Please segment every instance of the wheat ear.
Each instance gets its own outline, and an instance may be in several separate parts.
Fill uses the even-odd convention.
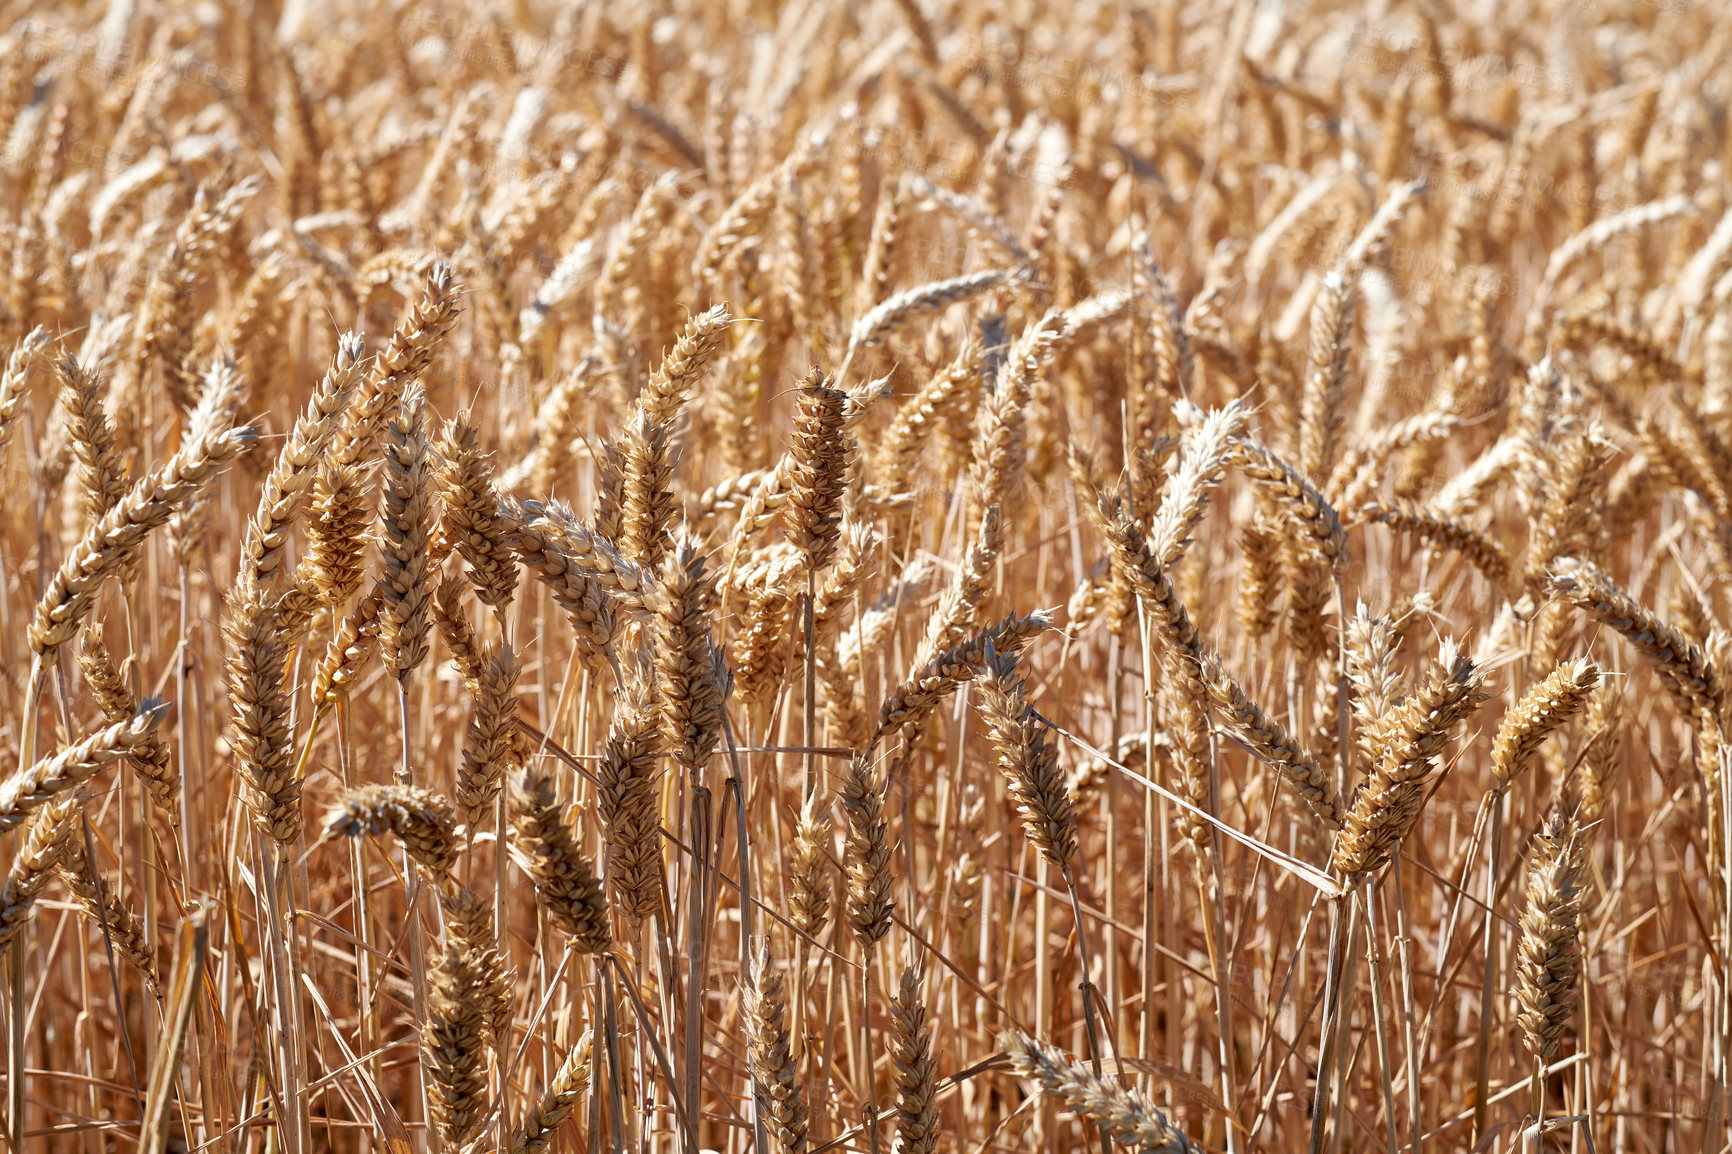
[[[27,823],[9,869],[4,887],[0,892],[0,947],[7,946],[25,927],[38,896],[53,877],[65,851],[64,842],[81,805],[77,792],[65,791],[34,811]]]
[[[98,623],[87,628],[78,659],[86,684],[110,723],[125,721],[139,713],[139,703],[127,680],[116,666],[103,643],[103,627]],[[153,804],[177,828],[179,823],[180,779],[168,747],[154,730],[126,760],[142,782]]]
[[[652,674],[639,666],[621,688],[596,774],[598,783],[597,801],[606,851],[606,870],[613,898],[627,916],[640,920],[655,915],[660,908],[663,862],[658,800],[660,723],[654,700]]]
[[[4,459],[5,451],[22,412],[31,370],[41,359],[50,342],[47,330],[41,326],[36,326],[15,345],[0,376],[0,462]]]
[[[1304,750],[1280,723],[1269,716],[1225,669],[1218,654],[1208,653],[1200,664],[1202,682],[1225,726],[1275,769],[1318,818],[1331,828],[1340,828],[1346,807],[1332,777],[1313,755]]]
[[[262,488],[257,507],[248,528],[243,553],[260,583],[268,583],[276,573],[283,549],[306,492],[316,477],[315,466],[330,442],[349,403],[361,374],[364,347],[358,333],[341,335],[332,364],[316,387],[304,413],[298,418]]]
[[[1063,775],[1057,765],[1057,755],[1030,703],[1025,681],[1017,675],[1015,659],[1001,657],[988,648],[983,675],[979,678],[980,709],[997,753],[997,767],[1005,777],[1013,800],[1021,812],[1026,836],[1052,865],[1067,873],[1078,849],[1075,808]]]
[[[866,757],[855,757],[839,793],[848,824],[845,842],[846,902],[848,924],[861,944],[869,948],[881,941],[890,928],[894,904],[891,895],[890,855],[881,786]]]
[[[592,1079],[593,1033],[587,1030],[574,1044],[513,1138],[510,1148],[512,1154],[539,1154],[548,1149],[557,1133],[574,1111],[579,1101],[588,1090]]]
[[[489,898],[461,886],[447,884],[439,892],[439,907],[448,943],[457,947],[464,972],[463,979],[471,990],[475,1005],[481,1016],[484,1037],[498,1053],[504,1053],[509,1043],[512,1020],[512,980],[494,937],[493,907]]]
[[[516,723],[518,704],[516,689],[518,667],[511,647],[503,644],[481,667],[473,695],[473,708],[460,756],[455,797],[464,821],[474,830],[496,802],[513,757],[517,735]]]
[[[1451,549],[1459,553],[1482,574],[1495,590],[1501,591],[1508,585],[1511,571],[1511,560],[1501,545],[1489,536],[1457,520],[1451,519],[1410,502],[1396,500],[1380,506],[1369,506],[1359,515],[1416,537],[1430,545]]]
[[[306,525],[308,547],[296,570],[294,586],[284,594],[280,605],[286,630],[297,633],[318,606],[336,607],[345,604],[360,591],[365,580],[365,557],[369,542],[368,526],[372,513],[363,485],[362,471],[357,466],[336,464],[327,459],[320,469],[313,488]]]
[[[1506,713],[1499,726],[1493,746],[1492,766],[1500,788],[1506,788],[1520,776],[1548,735],[1583,706],[1600,683],[1600,671],[1592,662],[1584,658],[1560,665],[1524,694],[1515,708]]]
[[[426,372],[436,347],[457,322],[461,289],[450,266],[439,261],[428,272],[422,296],[412,311],[396,329],[385,351],[375,360],[331,445],[331,461],[338,468],[360,466],[389,426],[406,391]]]
[[[512,599],[518,577],[518,560],[510,545],[510,524],[501,509],[489,458],[480,452],[470,414],[466,409],[446,424],[439,445],[439,459],[435,474],[443,501],[442,531],[469,565],[470,578],[480,601],[502,612]]]
[[[892,1032],[890,1053],[895,1070],[898,1093],[897,1114],[897,1154],[934,1154],[939,1140],[939,1113],[935,1099],[936,1067],[932,1054],[932,1038],[926,1009],[921,998],[919,972],[912,966],[903,969],[891,1003]]]
[[[642,614],[655,582],[646,572],[623,555],[615,544],[604,535],[584,525],[559,502],[523,502],[507,497],[501,499],[501,509],[512,527],[512,542],[525,562],[559,597],[561,588],[580,578],[594,581],[624,609]]]
[[[751,979],[742,992],[742,1007],[748,1034],[748,1061],[762,1108],[761,1118],[778,1154],[803,1154],[807,1146],[807,1115],[796,1062],[792,1054],[787,1016],[786,983],[770,957],[766,944],[751,971]]]
[[[1705,652],[1634,599],[1594,563],[1567,557],[1554,565],[1549,585],[1597,622],[1620,632],[1652,664],[1664,684],[1693,717],[1715,716],[1723,693],[1718,674]]]
[[[1587,896],[1584,884],[1581,835],[1574,819],[1555,809],[1534,839],[1526,890],[1527,906],[1522,915],[1516,965],[1518,1018],[1525,1047],[1540,1065],[1549,1064],[1556,1056],[1563,1034],[1574,1014],[1579,966],[1578,921]]]
[[[155,953],[140,921],[102,877],[71,827],[63,827],[63,852],[56,868],[76,903],[89,919],[105,930],[105,939],[117,954],[138,969],[153,993],[161,987],[161,974]]]
[[[459,844],[450,804],[445,799],[422,788],[410,785],[373,783],[351,789],[325,819],[326,837],[378,836],[388,832],[400,839],[411,858],[436,886],[443,885],[457,859]]]
[[[402,397],[399,409],[392,421],[384,455],[385,464],[382,514],[384,522],[380,644],[385,663],[402,686],[428,655],[430,633],[432,500],[431,453],[424,423],[424,404],[418,389]]]
[[[1197,1150],[1182,1130],[1170,1123],[1140,1092],[1103,1079],[1065,1058],[1056,1048],[1015,1029],[1000,1035],[998,1043],[1018,1074],[1038,1082],[1042,1090],[1082,1117],[1096,1123],[1113,1139],[1134,1150],[1159,1154],[1192,1154]]]
[[[1043,612],[1020,617],[1007,617],[996,625],[983,629],[967,642],[938,654],[899,685],[885,699],[880,709],[879,722],[868,745],[873,747],[884,735],[919,723],[963,683],[973,681],[984,664],[987,647],[1004,656],[1016,656],[1039,635],[1051,627],[1051,618]]]
[[[794,927],[802,933],[814,937],[820,935],[829,920],[833,886],[828,870],[832,835],[830,822],[815,797],[807,803],[799,816],[789,854],[789,917]]]
[[[121,572],[149,532],[167,522],[176,510],[183,507],[229,463],[257,440],[253,428],[194,428],[180,450],[170,459],[143,477],[90,528],[65,558],[37,604],[30,630],[30,641],[40,666],[51,667],[59,648],[73,638],[88,613],[104,580]]]
[[[1621,759],[1623,741],[1621,684],[1615,678],[1603,678],[1599,690],[1592,695],[1582,726],[1592,744],[1585,750],[1572,789],[1579,798],[1577,817],[1584,824],[1599,821],[1607,812]]]
[[[277,610],[256,581],[244,581],[231,595],[229,612],[224,623],[229,690],[233,708],[234,749],[242,782],[242,796],[260,833],[285,847],[298,840],[302,825],[300,780],[295,775],[290,703],[284,684],[287,653]]]
[[[792,452],[794,467],[791,487],[789,540],[801,553],[810,572],[823,570],[834,557],[840,537],[841,501],[847,482],[852,447],[843,426],[846,395],[828,386],[822,373],[814,369],[802,383],[794,428]]]
[[[680,541],[666,559],[654,609],[654,667],[662,720],[664,748],[675,763],[689,774],[699,773],[716,747],[721,733],[722,692],[714,671],[710,616],[713,591],[712,579],[705,574],[703,558],[690,541]]]
[[[450,934],[442,951],[428,970],[426,1017],[420,1027],[420,1044],[429,1119],[444,1149],[458,1149],[474,1137],[483,1124],[488,1106],[485,1048],[490,1024],[476,974],[461,939]]]
[[[522,771],[513,782],[510,798],[515,849],[534,884],[536,895],[544,911],[582,953],[605,954],[611,942],[607,905],[601,881],[594,876],[589,860],[581,852],[556,800],[551,780],[533,766]]]
[[[1456,726],[1473,713],[1483,701],[1484,671],[1448,644],[1427,686],[1402,706],[1399,718],[1392,719],[1386,752],[1369,779],[1353,799],[1334,844],[1332,866],[1353,884],[1387,863],[1417,821],[1437,757]]]
[[[126,488],[124,470],[117,447],[114,427],[103,407],[104,381],[97,373],[86,368],[68,353],[55,361],[54,367],[61,384],[60,405],[66,416],[66,431],[77,465],[76,475],[81,497],[82,522],[86,527],[96,522],[119,501]]]
[[[135,716],[110,724],[51,756],[17,771],[0,783],[0,833],[24,824],[33,812],[89,778],[114,761],[132,755],[153,739],[157,725],[167,712],[167,705],[156,699],[146,699]]]

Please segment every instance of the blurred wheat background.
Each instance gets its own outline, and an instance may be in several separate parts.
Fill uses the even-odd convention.
[[[545,3],[76,0],[5,5],[0,44],[0,843],[7,1143],[20,1150],[983,1154],[1033,1150],[1722,1152],[1732,1136],[1732,746],[1732,16],[1711,0],[1189,0]]]

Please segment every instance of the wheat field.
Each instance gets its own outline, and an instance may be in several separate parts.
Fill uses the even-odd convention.
[[[5,4],[0,57],[0,939],[7,1147],[22,1150],[983,1154],[1000,1151],[1723,1152],[1732,1135],[1732,299],[1732,17],[1714,0],[1197,0],[549,3],[72,0]]]

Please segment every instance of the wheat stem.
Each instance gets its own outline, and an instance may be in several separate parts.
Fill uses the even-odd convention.
[[[1475,1093],[1471,1138],[1476,1141],[1484,1132],[1487,1114],[1487,1100],[1491,1055],[1490,1045],[1494,993],[1498,979],[1498,943],[1495,907],[1507,795],[1500,789],[1492,792],[1489,801],[1488,857],[1485,870],[1485,910],[1481,941],[1483,967],[1479,1006],[1479,1029],[1475,1053]]]

